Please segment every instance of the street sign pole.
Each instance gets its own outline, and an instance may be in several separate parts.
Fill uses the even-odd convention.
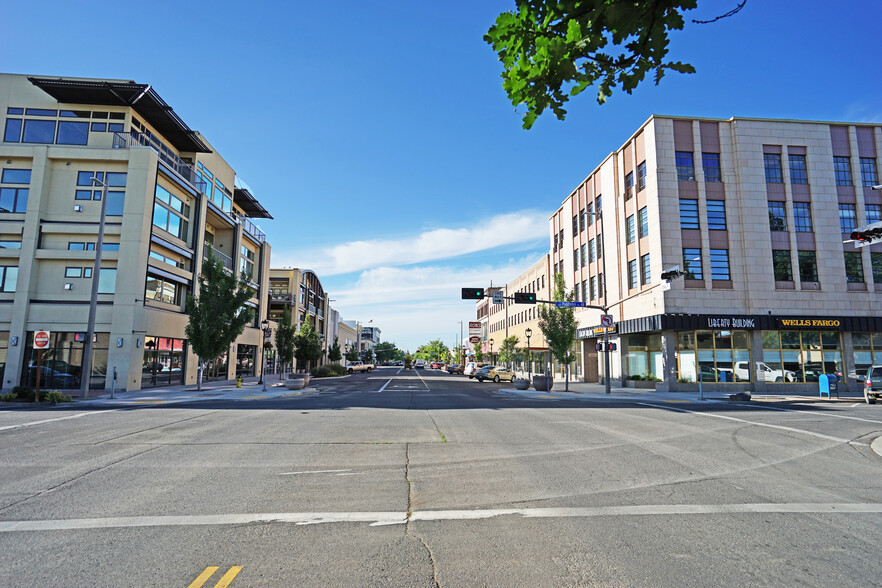
[[[609,328],[604,329],[604,376],[605,392],[607,395],[611,394],[609,346]],[[603,287],[604,295],[604,314],[609,314],[609,304],[607,296],[607,287],[608,275],[606,269],[606,263],[607,251],[605,245],[602,248]],[[600,222],[602,238],[606,237],[603,221],[604,217],[601,211],[596,211]]]

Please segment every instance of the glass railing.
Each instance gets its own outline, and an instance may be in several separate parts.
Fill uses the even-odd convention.
[[[234,210],[231,214],[242,224],[243,229],[261,243],[265,242],[265,235],[261,229],[260,229],[252,222],[248,218]]]
[[[214,258],[221,261],[223,265],[223,267],[233,273],[233,261],[231,257],[216,249],[207,242],[205,242],[204,247],[203,258],[208,260],[209,253],[210,251]]]
[[[197,176],[195,170],[174,153],[154,135],[149,135],[139,132],[130,132],[126,133],[114,133],[113,148],[129,148],[133,146],[143,146],[152,148],[163,162],[189,183],[199,192],[204,194],[207,188],[206,182]]]

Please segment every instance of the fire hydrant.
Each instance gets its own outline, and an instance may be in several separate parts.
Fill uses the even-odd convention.
[[[236,383],[236,387],[241,389],[242,381],[241,377],[238,377]]]

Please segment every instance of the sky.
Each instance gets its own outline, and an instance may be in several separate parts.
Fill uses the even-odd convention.
[[[693,24],[690,19],[709,20],[737,6],[737,0],[700,0],[698,9],[687,12],[685,30],[672,32],[669,59],[692,63],[698,72],[687,76],[669,72],[657,87],[650,80],[629,95],[616,91],[604,106],[597,105],[591,88],[569,102],[565,122],[544,114],[529,132],[521,129],[521,117],[502,91],[498,58],[482,38],[499,13],[514,8],[514,0],[271,2],[211,1],[133,3],[102,1],[67,2],[35,0],[4,5],[4,33],[0,38],[0,72],[56,76],[122,78],[150,84],[189,126],[203,133],[275,219],[258,221],[272,247],[272,266],[314,269],[343,319],[379,326],[382,338],[410,351],[434,338],[451,345],[475,315],[475,302],[460,300],[460,288],[505,284],[549,251],[547,219],[578,184],[653,114],[729,118],[733,116],[855,122],[882,122],[879,37],[882,1],[750,0],[739,14],[712,24]]]

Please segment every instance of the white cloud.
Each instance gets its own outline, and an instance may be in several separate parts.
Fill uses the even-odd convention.
[[[521,211],[484,219],[480,225],[453,229],[443,228],[428,230],[417,235],[395,239],[381,239],[349,242],[318,250],[296,252],[274,252],[273,266],[310,268],[323,276],[342,274],[380,266],[399,266],[454,257],[514,244],[538,242],[548,237],[548,213],[533,211]]]

